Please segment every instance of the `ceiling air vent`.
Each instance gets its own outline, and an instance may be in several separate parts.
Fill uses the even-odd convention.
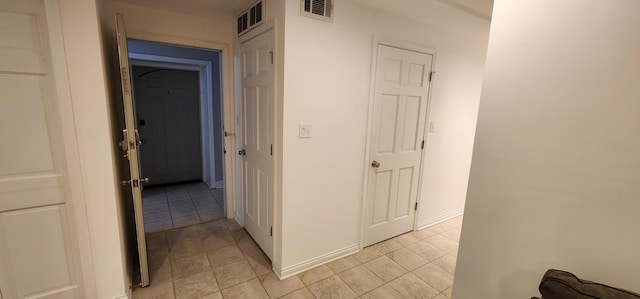
[[[255,2],[252,6],[237,17],[237,32],[239,36],[262,24],[264,17],[264,13],[265,11],[262,0],[258,0],[260,1]]]
[[[333,14],[333,5],[332,0],[302,0],[301,11],[301,15],[325,21],[331,22]]]

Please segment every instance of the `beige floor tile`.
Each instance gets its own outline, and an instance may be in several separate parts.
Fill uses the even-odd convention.
[[[196,299],[213,293],[220,290],[213,273],[210,269],[209,271],[200,272],[181,278],[174,280],[176,299]]]
[[[232,245],[217,249],[207,252],[207,256],[212,267],[218,267],[242,261],[246,261],[245,260],[244,256],[240,250],[236,245]]]
[[[441,268],[433,264],[428,264],[415,270],[413,273],[432,287],[438,291],[441,292],[452,286],[453,282],[453,276]]]
[[[390,239],[376,244],[371,247],[373,247],[377,248],[381,253],[385,254],[389,253],[404,247],[396,240],[394,239]]]
[[[407,270],[390,259],[386,256],[382,256],[364,264],[366,267],[379,277],[385,282],[388,282],[408,272]]]
[[[215,268],[213,270],[220,286],[220,288],[224,289],[239,283],[247,281],[257,277],[256,276],[247,261],[242,261]]]
[[[448,253],[458,249],[458,243],[448,238],[441,235],[437,235],[430,238],[424,240],[434,246],[439,248]]]
[[[457,228],[452,228],[440,234],[443,236],[450,239],[455,242],[458,242],[460,238],[461,232],[461,230]]]
[[[327,268],[328,267],[336,274],[361,264],[361,263],[352,256],[347,256],[340,259],[331,262],[327,264]]]
[[[439,292],[431,287],[412,273],[408,273],[393,281],[388,284],[395,289],[400,294],[407,298],[432,298],[439,294]]]
[[[387,284],[386,284],[372,291],[361,296],[360,298],[365,299],[404,299],[404,297]]]
[[[445,255],[446,252],[430,244],[423,240],[412,245],[407,248],[423,258],[428,262],[430,262]]]
[[[191,227],[167,232],[166,235],[167,241],[170,247],[174,246],[178,243],[182,242],[185,240],[198,240],[199,236],[196,227]]]
[[[387,254],[388,257],[406,269],[411,271],[427,263],[426,259],[416,254],[410,250],[405,248],[403,248],[396,251]]]
[[[437,235],[439,232],[429,227],[427,227],[414,232],[415,235],[421,239],[424,239]]]
[[[401,246],[406,247],[421,240],[422,239],[417,236],[419,235],[412,233],[414,232],[409,232],[394,238]]]
[[[333,271],[326,265],[322,265],[302,273],[297,276],[308,286],[319,281],[334,275]]]
[[[258,276],[262,276],[264,275],[272,272],[272,266],[271,262],[265,254],[263,252],[263,254],[252,256],[245,256],[245,257],[256,274]]]
[[[378,249],[372,246],[369,246],[358,252],[352,255],[355,258],[361,263],[365,263],[383,255]]]
[[[304,288],[296,291],[285,296],[281,297],[281,299],[314,299],[316,298],[307,287]]]
[[[441,233],[453,227],[446,222],[442,222],[428,227],[435,231],[439,233]]]
[[[434,297],[432,298],[435,299],[448,299],[448,297],[446,297],[446,296],[442,294],[439,294]]]
[[[161,283],[156,283],[147,287],[143,288],[138,288],[134,289],[132,295],[133,299],[172,299],[176,298],[175,296],[173,284],[171,281]]]
[[[222,294],[219,290],[218,292],[213,293],[200,298],[198,299],[223,299]]]
[[[191,256],[201,254],[206,252],[199,239],[194,240],[184,240],[173,245],[173,247],[170,247],[170,255],[172,259],[178,259]]]
[[[316,298],[323,299],[323,298],[340,299],[345,299],[356,298],[357,296],[338,276],[334,275],[309,286],[309,290],[314,294]]]
[[[207,256],[204,254],[200,254],[180,259],[172,260],[172,274],[175,279],[185,277],[195,273],[206,271],[211,269]]]
[[[221,248],[226,246],[233,245],[235,246],[235,242],[229,232],[225,230],[203,230],[199,232],[202,243],[206,251],[209,251]]]
[[[240,241],[237,244],[240,249],[245,255],[252,256],[258,255],[263,253],[259,246],[258,246],[252,238],[248,238]]]
[[[285,295],[297,290],[301,289],[305,287],[304,283],[296,276],[291,277],[281,280],[273,273],[270,273],[260,278],[260,281],[271,298],[278,298]]]
[[[442,292],[442,294],[444,294],[447,298],[451,298],[452,296],[452,287],[451,287],[447,289]]]
[[[357,295],[361,295],[370,291],[384,284],[385,283],[372,272],[363,265],[360,265],[353,268],[344,271],[338,274],[338,275]]]
[[[249,281],[238,284],[232,287],[228,288],[222,290],[222,294],[224,298],[253,299],[258,299],[263,298],[268,299],[269,297],[263,287],[260,283],[258,279],[254,279]]]
[[[451,255],[447,255],[433,261],[432,263],[441,268],[452,275],[455,275],[456,261],[456,257],[455,257]]]
[[[159,233],[155,234],[149,234],[146,236],[146,240],[147,250],[160,247],[164,247],[168,248],[168,245],[165,233]]]

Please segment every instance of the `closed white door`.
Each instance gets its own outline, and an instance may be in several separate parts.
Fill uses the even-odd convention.
[[[243,182],[243,222],[246,229],[266,254],[271,259],[273,248],[272,227],[273,215],[273,173],[274,169],[273,150],[274,117],[273,95],[274,77],[272,59],[273,30],[268,31],[242,44],[240,50],[242,85],[242,120],[242,147],[239,154],[242,158]]]
[[[133,71],[135,102],[139,133],[142,137],[143,144],[140,149],[141,175],[150,179],[149,185],[153,185],[198,180],[202,180],[203,167],[202,162],[199,73],[195,71],[178,70],[143,66],[134,66]]]
[[[23,0],[19,1],[0,1],[0,123],[0,226],[0,298],[83,298],[79,283],[82,276],[79,266],[78,248],[72,206],[83,204],[72,200],[70,177],[67,161],[73,159],[66,147],[74,147],[68,137],[71,132],[63,132],[62,127],[69,129],[68,122],[62,123],[63,107],[70,107],[69,99],[57,95],[66,95],[63,82],[67,82],[63,52],[61,48],[62,40],[56,3],[39,0]]]
[[[364,247],[393,237],[413,229],[417,206],[417,201],[427,109],[432,59],[432,55],[378,44],[377,50],[372,127],[370,139],[371,143],[367,191]]]
[[[149,277],[143,212],[141,188],[145,180],[141,179],[139,168],[139,158],[138,154],[141,143],[135,122],[130,73],[130,66],[128,56],[127,40],[123,14],[116,14],[116,31],[122,90],[125,128],[122,133],[123,139],[120,144],[128,161],[129,171],[129,178],[122,182],[124,186],[130,189],[132,196],[136,229],[136,234],[141,280],[141,286],[149,286]]]

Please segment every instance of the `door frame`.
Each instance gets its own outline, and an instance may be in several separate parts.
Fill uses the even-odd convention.
[[[363,170],[364,174],[362,192],[361,211],[361,226],[359,240],[359,247],[361,251],[364,247],[364,239],[366,227],[366,213],[368,198],[368,186],[371,156],[371,137],[373,126],[376,79],[378,46],[385,46],[432,55],[431,72],[436,73],[437,50],[432,48],[409,42],[386,37],[382,37],[374,36],[372,44],[369,97],[368,106],[364,164]],[[416,202],[418,206],[414,217],[412,231],[417,230],[421,204],[422,183],[427,145],[429,144],[428,135],[428,129],[430,118],[431,103],[434,81],[430,81],[427,95],[427,107],[425,123],[425,129],[422,137],[425,142],[425,148],[421,154],[421,162],[419,168],[417,195]]]
[[[233,65],[233,53],[231,52],[232,46],[227,43],[215,41],[211,41],[166,35],[141,31],[135,28],[127,28],[127,35],[128,39],[160,43],[220,52],[221,86],[221,93],[223,125],[224,130],[223,134],[224,142],[224,146],[228,153],[236,153],[236,144],[234,134],[236,130],[235,117],[235,109]],[[225,198],[225,213],[227,218],[232,218],[236,210],[235,200],[236,196],[236,171],[235,167],[236,159],[235,155],[231,154],[225,154],[223,161],[224,192]]]
[[[155,55],[130,53],[129,56],[131,66],[143,66],[165,68],[189,71],[197,71],[199,76],[199,96],[201,153],[202,159],[202,179],[209,187],[220,188],[224,186],[224,172],[222,181],[215,181],[215,174],[216,165],[215,160],[215,141],[213,137],[214,127],[214,120],[213,103],[213,86],[212,79],[213,74],[212,63],[208,61]],[[222,99],[220,96],[220,101],[217,105],[222,105]],[[136,83],[132,82],[133,91]],[[136,101],[134,95],[134,107]]]

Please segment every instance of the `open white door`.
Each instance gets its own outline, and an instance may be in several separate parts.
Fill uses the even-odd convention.
[[[371,142],[365,218],[364,247],[412,230],[416,214],[418,189],[421,165],[428,100],[432,55],[378,44],[375,79],[372,129],[370,138]]]
[[[274,161],[273,157],[274,109],[273,102],[274,90],[273,51],[274,30],[270,30],[256,37],[245,42],[240,47],[241,59],[243,128],[242,141],[242,148],[239,153],[242,157],[243,185],[243,224],[246,229],[268,257],[272,259],[273,247],[272,227],[273,217],[273,185]]]
[[[130,180],[123,182],[124,185],[128,185],[131,189],[133,199],[135,219],[137,243],[139,257],[141,280],[141,286],[149,286],[149,275],[147,257],[145,233],[141,189],[142,183],[148,181],[148,179],[141,179],[140,175],[138,159],[138,148],[141,143],[139,135],[135,124],[134,107],[133,103],[130,73],[130,66],[128,56],[127,40],[123,14],[116,14],[116,24],[118,51],[119,58],[125,122],[125,128],[122,133],[123,139],[121,142],[122,149],[126,152],[126,158],[128,159],[130,172]]]

